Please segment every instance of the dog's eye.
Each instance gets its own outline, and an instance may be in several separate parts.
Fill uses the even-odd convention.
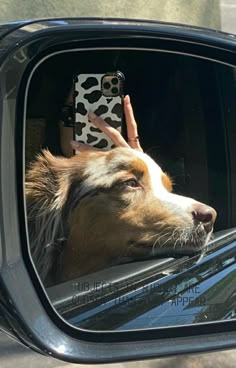
[[[139,184],[136,179],[128,179],[130,180],[125,180],[127,181],[123,182],[124,185],[128,187],[135,188],[139,187]]]

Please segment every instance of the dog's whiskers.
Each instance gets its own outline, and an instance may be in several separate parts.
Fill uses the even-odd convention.
[[[168,232],[164,234],[160,236],[158,236],[154,243],[152,247],[152,255],[155,255],[155,247],[158,242],[160,246],[160,240],[164,237],[168,235]]]
[[[160,246],[160,248],[163,248],[165,244],[169,242],[170,240],[175,238],[177,232],[177,235],[180,229],[179,227],[176,227],[166,240],[161,245],[160,240],[164,237],[166,237],[169,233],[167,232],[160,236],[158,236],[154,243],[152,247],[152,254],[155,255],[155,248],[158,242]],[[178,237],[174,244],[176,244],[176,242],[179,240]],[[174,246],[175,249],[175,245]]]

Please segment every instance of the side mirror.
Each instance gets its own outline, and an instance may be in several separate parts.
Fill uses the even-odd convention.
[[[234,36],[199,28],[143,21],[84,19],[56,19],[24,23],[9,28],[2,40],[0,66],[1,110],[1,180],[0,184],[1,216],[0,269],[1,291],[1,328],[31,348],[65,361],[87,363],[117,362],[228,348],[236,346],[235,305],[235,267],[236,211],[235,142],[236,44]],[[70,92],[74,75],[119,71],[125,75],[124,91],[130,95],[138,126],[140,139],[146,155],[133,150],[94,153],[88,158],[79,154],[70,159],[62,158],[58,123],[60,110]],[[39,159],[38,154],[45,146],[51,151]],[[170,181],[164,172],[172,179],[174,193],[170,193]],[[29,177],[32,190],[27,198]]]

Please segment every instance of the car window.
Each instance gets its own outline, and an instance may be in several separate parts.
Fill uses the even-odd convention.
[[[27,210],[31,251],[35,265],[55,307],[71,323],[86,328],[92,325],[99,329],[125,328],[145,324],[161,325],[199,321],[204,317],[203,309],[209,310],[212,292],[209,286],[213,279],[217,283],[216,272],[229,277],[235,261],[232,249],[235,236],[236,213],[234,175],[234,147],[233,136],[235,109],[234,101],[227,96],[235,96],[234,69],[228,66],[183,55],[137,50],[93,50],[84,52],[72,52],[56,53],[39,65],[32,76],[27,97],[26,126],[26,178]],[[99,156],[94,156],[86,163],[92,167],[80,175],[81,158],[83,169],[87,158],[79,153],[69,161],[62,157],[59,132],[60,110],[71,89],[72,82],[79,72],[86,76],[83,91],[79,91],[79,101],[75,108],[83,112],[81,104],[85,94],[88,99],[96,93],[97,80],[88,73],[93,70],[93,76],[98,76],[102,69],[109,70],[111,65],[114,70],[120,70],[125,76],[125,88],[130,97],[137,121],[142,147],[154,161],[145,161],[145,165],[156,161],[169,176],[168,183],[172,180],[174,195],[170,191],[169,183],[165,188],[166,198],[180,198],[184,202],[189,198],[206,203],[216,209],[218,214],[214,227],[215,237],[201,260],[201,254],[189,254],[188,246],[195,247],[202,230],[195,232],[196,238],[174,227],[170,233],[166,230],[152,242],[152,250],[159,249],[166,251],[164,245],[173,239],[173,248],[160,255],[153,252],[147,257],[145,253],[144,232],[156,218],[149,217],[157,210],[147,196],[149,184],[140,162],[132,177],[128,176],[127,162],[134,153],[113,157],[110,165],[108,157],[94,165]],[[72,236],[72,252],[64,253],[65,244],[68,240],[67,229],[73,230],[73,222],[75,231]],[[152,314],[157,305],[168,314],[162,319],[153,320]],[[135,235],[138,240],[138,248],[134,258],[127,252]],[[47,148],[50,152],[38,159],[40,148]],[[211,312],[207,316],[208,320],[224,317]],[[91,245],[77,250],[88,239],[92,239]],[[171,212],[170,204],[164,200],[161,206]],[[138,179],[143,194],[135,194]],[[128,193],[122,183],[123,174],[128,182]],[[109,168],[108,173],[104,171],[105,182],[97,172]],[[64,208],[60,209],[63,193],[66,193]],[[83,187],[83,181],[88,179],[90,175],[94,178]],[[51,208],[50,198],[55,192],[56,196]],[[51,241],[49,236],[55,233],[57,242]],[[151,160],[139,152],[139,159]],[[109,313],[113,322],[108,324],[106,317]],[[68,267],[65,274],[64,262],[67,258]],[[181,316],[177,317],[177,309],[182,309]],[[189,307],[188,316],[182,311]],[[137,207],[132,213],[132,202]],[[87,195],[87,187],[93,189]],[[133,216],[126,218],[130,210]],[[120,247],[123,243],[128,247],[124,249]],[[81,198],[85,207],[79,205]],[[198,302],[197,311],[193,301]],[[222,240],[221,231],[226,232]],[[184,210],[178,217],[185,216]],[[48,267],[50,276],[45,275]],[[210,224],[213,220],[212,216],[210,211]],[[102,157],[108,154],[100,152]],[[155,166],[155,172],[161,169]],[[98,187],[92,187],[98,181]],[[166,309],[167,304],[172,306]]]

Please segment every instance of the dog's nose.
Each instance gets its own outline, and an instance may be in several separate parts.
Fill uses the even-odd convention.
[[[193,205],[192,210],[192,215],[194,220],[202,223],[206,232],[208,233],[212,230],[214,222],[215,222],[217,214],[215,210],[212,208],[208,206],[201,203],[197,203]]]

